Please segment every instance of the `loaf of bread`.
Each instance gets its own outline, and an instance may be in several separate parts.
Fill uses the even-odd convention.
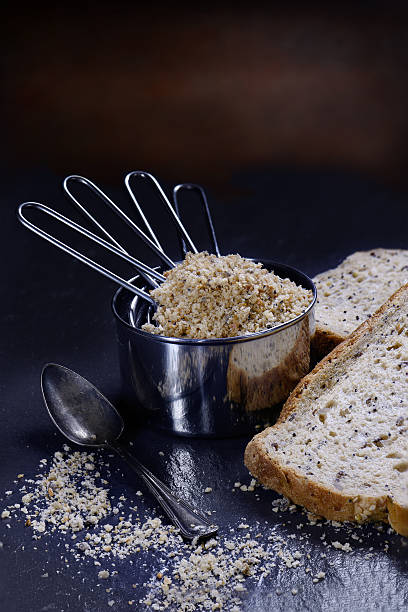
[[[317,275],[314,279],[317,289],[316,318],[316,332],[312,342],[312,359],[316,362],[329,352],[381,306],[399,287],[408,282],[408,250],[395,250],[379,248],[369,251],[357,252],[349,256],[337,267]]]
[[[277,491],[316,514],[338,521],[386,520],[400,534],[408,536],[408,285],[404,285],[383,306],[319,363],[296,387],[285,404],[277,424],[254,437],[247,446],[245,453],[245,463],[251,473],[264,485]]]

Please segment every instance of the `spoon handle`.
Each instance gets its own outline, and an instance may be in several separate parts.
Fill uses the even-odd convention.
[[[179,528],[182,537],[189,540],[199,537],[208,537],[216,534],[218,528],[212,524],[185,501],[175,496],[168,487],[142,464],[121,444],[116,441],[114,442],[109,442],[108,446],[118,454],[143,480],[151,492],[158,501],[167,515],[176,527]]]

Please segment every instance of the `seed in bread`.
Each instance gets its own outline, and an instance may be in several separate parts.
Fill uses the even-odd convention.
[[[341,342],[364,321],[372,315],[393,293],[408,281],[408,250],[386,249],[379,248],[368,251],[356,252],[349,256],[337,267],[317,275],[314,279],[317,288],[316,319],[316,332],[312,342],[312,348],[317,360],[321,358]]]
[[[398,533],[408,536],[408,284],[399,290],[367,321],[354,332],[298,384],[286,403],[277,424],[254,437],[247,447],[245,454],[245,462],[253,476],[266,486],[272,488],[317,514],[332,520],[344,521],[387,520]]]

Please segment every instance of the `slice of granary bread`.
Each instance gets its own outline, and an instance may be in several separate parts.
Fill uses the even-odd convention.
[[[408,536],[408,285],[404,285],[383,306],[319,363],[296,387],[285,404],[277,424],[254,437],[246,447],[245,462],[250,471],[261,483],[281,493],[315,513],[332,520],[345,521],[387,520],[398,533]]]
[[[350,334],[357,327],[377,310],[399,287],[408,282],[408,250],[395,250],[378,248],[370,251],[356,252],[345,259],[338,267],[321,273],[314,278],[317,289],[316,320],[316,332],[312,342],[312,357],[315,362],[319,360]]]

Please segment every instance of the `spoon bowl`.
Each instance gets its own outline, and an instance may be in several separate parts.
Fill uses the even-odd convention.
[[[116,408],[90,383],[80,375],[60,365],[49,363],[43,369],[41,379],[42,390],[45,403],[52,421],[65,437],[76,444],[96,447],[105,445],[113,442],[119,438],[123,431],[124,423]]]

